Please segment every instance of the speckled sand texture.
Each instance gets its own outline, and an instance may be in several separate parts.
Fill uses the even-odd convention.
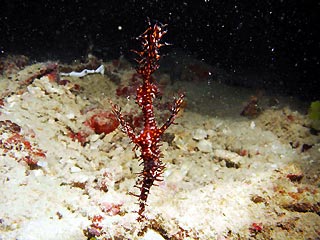
[[[98,239],[205,239],[314,239],[320,238],[320,137],[311,134],[305,106],[292,98],[278,97],[280,105],[268,108],[266,103],[258,118],[248,119],[239,115],[250,96],[256,91],[232,87],[217,83],[175,81],[173,85],[168,84],[164,89],[164,101],[171,101],[173,96],[182,90],[186,92],[186,105],[176,121],[178,125],[171,126],[161,147],[166,168],[163,182],[151,189],[146,212],[149,221],[143,224],[136,222],[137,199],[127,193],[134,191],[137,172],[141,170],[136,155],[140,152],[132,152],[133,146],[125,135],[118,129],[107,135],[89,132],[88,143],[83,146],[70,137],[70,131],[77,132],[85,128],[84,123],[87,118],[87,109],[96,108],[111,111],[109,99],[120,105],[124,112],[139,113],[133,98],[117,97],[115,93],[119,85],[126,86],[135,71],[128,67],[114,72],[122,80],[117,84],[106,75],[95,74],[80,78],[66,77],[71,82],[66,85],[59,85],[48,76],[35,79],[26,85],[19,84],[44,63],[29,66],[10,78],[2,76],[0,84],[4,104],[0,109],[0,121],[9,120],[22,128],[20,133],[31,145],[32,149],[42,150],[46,157],[34,156],[39,163],[31,169],[22,158],[28,154],[25,144],[8,149],[5,144],[13,133],[9,128],[0,127],[0,175],[1,187],[0,210],[0,239],[38,240],[87,239],[85,235],[96,224],[102,228]],[[262,106],[272,97],[266,94],[261,97]],[[78,84],[83,88],[79,91],[72,91],[72,84]],[[302,152],[303,143],[312,147]],[[109,70],[112,63],[104,63]],[[91,219],[100,217],[98,223]],[[166,79],[165,75],[160,75],[159,79]]]

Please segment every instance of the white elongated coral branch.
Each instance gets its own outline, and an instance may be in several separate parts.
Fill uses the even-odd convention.
[[[105,70],[104,65],[100,65],[96,70],[92,70],[84,69],[83,71],[79,72],[71,71],[73,72],[67,73],[60,73],[61,76],[65,76],[78,77],[83,77],[89,74],[99,73],[103,75]]]

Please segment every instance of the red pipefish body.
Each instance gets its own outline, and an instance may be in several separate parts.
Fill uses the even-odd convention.
[[[125,121],[120,109],[117,105],[112,104],[113,113],[116,115],[121,125],[123,132],[127,134],[131,141],[135,144],[135,148],[139,148],[141,153],[140,158],[143,169],[138,175],[138,180],[134,186],[140,190],[140,194],[131,194],[137,197],[139,202],[138,221],[143,221],[145,218],[144,213],[149,193],[152,186],[155,185],[155,181],[163,181],[162,177],[165,166],[160,159],[161,153],[160,148],[160,141],[161,137],[165,131],[174,121],[179,111],[184,99],[184,94],[180,94],[179,98],[175,99],[171,110],[171,114],[165,123],[159,128],[155,119],[153,103],[154,98],[159,94],[158,88],[155,84],[151,74],[159,68],[159,61],[160,57],[159,53],[159,49],[166,44],[159,43],[161,39],[166,32],[166,25],[158,23],[152,25],[149,20],[149,25],[146,31],[138,37],[142,44],[142,51],[133,51],[139,55],[139,59],[137,59],[138,65],[136,69],[137,73],[142,77],[142,84],[138,87],[136,95],[136,102],[142,110],[144,121],[143,129],[137,136],[129,123]]]

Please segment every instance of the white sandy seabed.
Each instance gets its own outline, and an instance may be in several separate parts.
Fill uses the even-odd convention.
[[[87,239],[86,232],[99,225],[101,235],[95,239],[299,239],[320,239],[320,149],[319,136],[311,134],[307,117],[304,112],[297,111],[300,105],[292,98],[278,97],[280,104],[276,107],[265,107],[257,118],[248,119],[239,115],[253,91],[230,87],[214,82],[209,86],[205,83],[178,82],[165,88],[168,100],[182,88],[186,93],[186,104],[183,111],[176,120],[178,124],[170,127],[162,145],[163,161],[166,165],[163,182],[151,189],[146,210],[147,222],[141,224],[136,221],[137,198],[127,193],[133,191],[137,173],[141,170],[134,152],[127,136],[118,129],[107,135],[92,134],[84,146],[70,137],[69,131],[79,132],[87,118],[84,109],[97,108],[110,111],[109,99],[120,105],[125,113],[135,107],[134,100],[115,96],[117,86],[105,75],[89,75],[80,79],[67,77],[70,83],[66,85],[59,85],[45,76],[34,80],[23,88],[17,86],[32,72],[38,71],[40,63],[27,67],[11,78],[3,77],[0,81],[1,92],[5,94],[4,103],[0,110],[0,121],[8,120],[20,126],[20,135],[32,145],[27,147],[25,142],[14,142],[8,147],[8,140],[15,132],[3,123],[0,129],[0,173],[1,187],[0,210],[0,239],[39,240]],[[35,155],[31,156],[39,163],[32,170],[22,159],[31,154],[30,149],[44,151],[45,156]],[[135,71],[131,69],[123,69],[116,72],[124,87]],[[83,88],[80,92],[71,91],[71,87],[75,82]],[[261,98],[262,104],[272,98],[264,94]]]

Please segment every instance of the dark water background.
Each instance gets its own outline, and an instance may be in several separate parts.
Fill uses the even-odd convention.
[[[95,1],[44,1],[2,0],[0,18],[0,44],[1,56],[8,54],[24,54],[38,61],[53,59],[67,62],[77,58],[84,58],[89,51],[106,60],[116,58],[123,55],[131,59],[130,49],[138,47],[134,38],[143,32],[147,26],[146,19],[158,20],[163,23],[168,23],[168,33],[165,40],[174,45],[163,51],[167,52],[179,50],[213,66],[219,66],[234,76],[234,83],[246,85],[257,84],[264,88],[273,88],[288,94],[297,96],[305,100],[312,101],[320,98],[320,69],[319,57],[320,47],[319,39],[320,5],[319,1],[288,1],[282,0],[274,1],[268,0],[246,1],[199,0],[189,1],[162,1],[158,0],[146,1],[129,0]]]

